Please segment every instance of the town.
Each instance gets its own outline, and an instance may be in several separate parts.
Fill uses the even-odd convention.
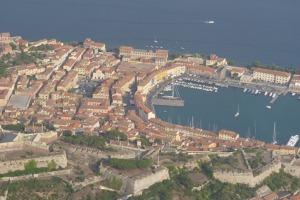
[[[95,190],[114,192],[118,197],[131,198],[140,195],[146,195],[150,187],[178,176],[170,167],[187,170],[180,175],[195,183],[190,190],[202,192],[216,181],[231,184],[242,184],[254,191],[243,199],[300,199],[300,184],[288,188],[287,184],[279,188],[272,187],[268,177],[283,174],[292,180],[299,180],[300,174],[299,147],[266,143],[252,138],[243,138],[236,132],[229,130],[208,131],[192,126],[184,126],[164,121],[156,117],[153,107],[153,97],[175,79],[181,84],[180,80],[190,80],[186,77],[196,77],[205,83],[215,84],[214,90],[221,86],[231,86],[276,94],[274,98],[287,93],[300,93],[300,75],[275,70],[256,67],[251,68],[232,66],[226,60],[215,55],[201,56],[197,54],[183,55],[170,59],[170,51],[160,48],[145,50],[127,46],[121,46],[117,49],[107,50],[106,45],[88,38],[82,43],[63,43],[53,39],[47,39],[31,42],[19,36],[12,36],[8,33],[0,33],[0,123],[1,127],[0,145],[1,157],[0,182],[30,180],[34,177],[38,179],[44,179],[54,176],[61,177],[77,194],[86,195]],[[9,196],[9,189],[8,185],[2,189],[3,196]],[[209,174],[204,168],[212,170],[213,178]],[[72,199],[80,199],[78,195],[74,195]],[[85,189],[89,185],[95,188]],[[194,172],[195,167],[201,171]]]

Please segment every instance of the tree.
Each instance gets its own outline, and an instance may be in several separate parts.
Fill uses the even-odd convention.
[[[16,50],[16,44],[15,44],[12,42],[9,43],[12,48],[12,50]]]
[[[158,144],[162,144],[162,140],[158,138],[156,138],[155,137],[154,142]]]
[[[63,131],[63,136],[72,136],[72,131],[70,130],[67,130]]]
[[[37,162],[35,160],[31,160],[29,161],[25,163],[24,162],[24,166],[25,170],[28,170],[29,171],[37,168]]]
[[[53,159],[50,163],[49,162],[47,166],[49,170],[52,170],[57,168],[57,165],[55,161]]]
[[[2,125],[2,128],[6,130],[10,130],[15,131],[24,132],[25,130],[25,125],[23,124],[10,124],[6,125]]]

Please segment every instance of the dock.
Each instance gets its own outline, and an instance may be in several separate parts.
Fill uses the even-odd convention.
[[[279,95],[275,95],[277,96],[271,100],[270,103],[271,104],[272,104],[278,99]]]
[[[182,107],[184,106],[184,100],[180,99],[163,99],[153,98],[152,101],[153,105],[169,106],[173,106]]]

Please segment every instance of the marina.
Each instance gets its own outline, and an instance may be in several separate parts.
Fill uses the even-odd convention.
[[[184,83],[186,87],[176,84],[182,100],[184,100],[184,106],[164,106],[154,105],[156,115],[160,118],[166,121],[172,119],[172,123],[190,126],[192,115],[194,119],[194,127],[201,128],[212,131],[222,129],[222,128],[235,131],[239,133],[241,137],[255,138],[267,142],[273,142],[272,136],[274,129],[274,120],[277,124],[276,140],[278,144],[285,145],[291,136],[291,133],[299,132],[300,126],[296,118],[291,116],[297,116],[300,111],[300,103],[297,99],[298,95],[292,95],[292,93],[288,93],[284,96],[274,92],[259,90],[255,96],[256,89],[244,88],[226,87],[224,83],[220,83],[221,86],[211,83],[211,84],[200,80],[196,81],[182,78],[179,83]],[[204,85],[217,88],[217,92],[196,89],[189,86]],[[236,118],[237,109],[239,114]],[[271,100],[273,103],[269,104]],[[181,119],[179,123],[178,118]]]

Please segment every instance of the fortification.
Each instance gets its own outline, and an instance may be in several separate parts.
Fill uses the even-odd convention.
[[[253,172],[250,170],[239,171],[235,170],[221,170],[214,172],[214,177],[220,181],[222,182],[226,182],[234,184],[239,184],[237,183],[249,185],[250,187],[254,187],[258,184],[259,184],[267,177],[273,172],[274,172],[278,173],[281,168],[281,163],[278,161],[272,161],[274,162],[270,163],[263,167],[258,170],[260,171]]]
[[[8,161],[4,161],[0,162],[0,173],[2,174],[10,172],[8,171],[24,170],[24,164],[31,160],[35,160],[37,163],[37,167],[47,167],[49,162],[54,161],[57,165],[57,167],[61,167],[63,168],[67,167],[67,159],[65,151],[62,151],[62,152],[50,154],[46,156],[29,158],[23,159],[19,159]]]
[[[128,182],[128,186],[127,187],[129,191],[129,193],[132,193],[133,195],[137,195],[141,194],[143,190],[148,188],[152,185],[158,182],[162,182],[164,180],[169,179],[169,175],[168,170],[167,168],[159,167],[152,172],[152,171],[147,172],[131,178]]]
[[[300,159],[295,159],[297,160],[293,160],[291,163],[285,164],[284,171],[285,172],[291,174],[293,176],[300,178]]]

